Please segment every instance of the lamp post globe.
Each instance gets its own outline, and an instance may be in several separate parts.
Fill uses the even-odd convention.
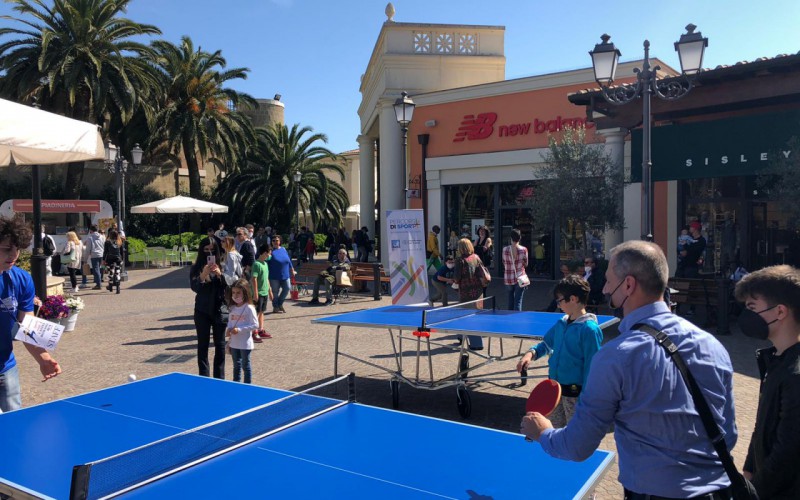
[[[412,120],[415,108],[415,104],[406,91],[403,91],[400,98],[395,101],[394,106],[397,121],[402,130],[403,143],[402,144],[402,167],[405,178],[409,176],[405,174],[407,167],[407,144],[408,126]]]
[[[300,219],[300,208],[299,189],[299,185],[302,178],[302,173],[298,170],[294,172],[293,177],[295,189],[296,209],[296,224],[295,228],[299,231]]]

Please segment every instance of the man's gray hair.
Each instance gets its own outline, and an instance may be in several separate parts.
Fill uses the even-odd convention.
[[[654,243],[645,241],[631,240],[618,245],[611,249],[611,259],[613,263],[613,271],[617,278],[622,279],[627,276],[631,276],[635,278],[638,284],[646,294],[653,296],[661,296],[666,289],[669,271],[666,257],[660,247]]]

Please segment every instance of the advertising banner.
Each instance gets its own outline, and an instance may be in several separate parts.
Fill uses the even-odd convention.
[[[386,212],[387,234],[389,242],[389,268],[392,303],[401,305],[427,302],[429,296],[425,254],[424,214],[423,210],[392,210]]]

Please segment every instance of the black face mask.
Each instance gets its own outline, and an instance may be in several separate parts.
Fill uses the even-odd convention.
[[[740,314],[738,321],[739,326],[742,332],[747,336],[762,340],[768,339],[769,330],[768,326],[777,321],[777,318],[771,322],[767,322],[760,314],[773,309],[778,306],[776,305],[760,311],[755,311],[748,309],[744,309]]]
[[[624,304],[627,300],[629,296],[626,296],[624,300],[618,305],[613,305],[613,295],[620,287],[625,281],[625,277],[620,282],[615,288],[608,296],[608,304],[609,308],[613,309],[622,308]]]

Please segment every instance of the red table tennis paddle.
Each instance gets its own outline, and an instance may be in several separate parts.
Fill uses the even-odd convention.
[[[526,412],[536,412],[541,414],[546,417],[551,414],[558,404],[561,397],[561,385],[552,379],[545,379],[536,385],[532,390],[527,400],[525,408]]]
[[[531,412],[536,412],[541,414],[546,417],[551,414],[558,404],[561,397],[561,385],[552,379],[545,379],[536,385],[531,392],[527,400],[525,407],[526,413]],[[525,437],[526,441],[532,441],[532,439]]]

